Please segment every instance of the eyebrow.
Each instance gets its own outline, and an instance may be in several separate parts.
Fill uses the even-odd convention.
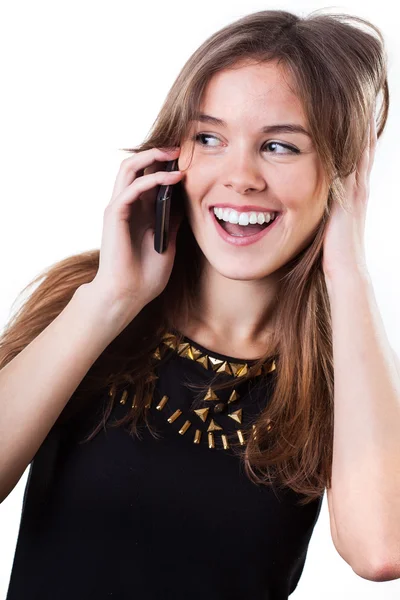
[[[298,124],[288,123],[290,124],[278,124],[270,125],[262,127],[260,131],[263,133],[273,134],[280,133],[300,133],[312,138],[308,131]],[[227,125],[225,121],[216,117],[202,113],[200,113],[195,120],[198,121],[212,124],[218,126],[226,127]]]

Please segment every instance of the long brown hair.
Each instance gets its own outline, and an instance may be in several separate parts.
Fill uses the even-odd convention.
[[[323,496],[325,486],[330,487],[333,444],[333,357],[330,307],[321,263],[324,228],[333,202],[345,203],[342,179],[354,171],[365,144],[369,116],[380,92],[382,96],[377,127],[378,138],[382,133],[388,116],[389,96],[387,77],[387,57],[382,34],[378,28],[363,18],[342,14],[321,14],[317,11],[303,18],[282,10],[266,10],[247,15],[219,30],[205,41],[187,61],[173,84],[146,140],[138,146],[124,151],[138,152],[155,147],[179,146],[191,123],[198,113],[203,92],[213,74],[247,60],[263,63],[275,60],[290,73],[298,97],[302,103],[315,148],[330,185],[325,212],[312,242],[287,265],[281,279],[275,317],[276,324],[268,353],[255,365],[255,370],[274,356],[279,360],[272,397],[256,422],[257,436],[248,435],[242,456],[247,474],[254,483],[269,485],[276,477],[281,484],[304,496],[301,505]],[[118,425],[129,421],[131,434],[141,436],[137,425],[142,418],[148,424],[145,405],[155,386],[151,376],[156,362],[153,355],[164,334],[173,329],[179,315],[190,319],[200,270],[201,253],[185,216],[178,232],[175,261],[170,279],[163,293],[149,303],[107,347],[82,380],[59,417],[60,424],[70,418],[91,398],[95,399],[106,390],[108,402],[102,420],[84,442],[89,441],[105,424],[116,401],[128,386],[135,392],[137,408],[132,408]],[[64,259],[51,266],[32,281],[20,294],[40,283],[7,325],[0,340],[0,368],[6,365],[45,328],[64,309],[78,287],[93,280],[99,267],[99,248]],[[178,182],[175,193],[182,197],[182,189]],[[231,384],[213,385],[218,390]]]

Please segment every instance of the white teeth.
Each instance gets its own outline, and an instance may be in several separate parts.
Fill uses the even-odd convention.
[[[257,222],[257,214],[255,212],[251,212],[250,215],[249,220],[250,224],[256,224]]]
[[[261,225],[264,223],[268,223],[276,217],[276,213],[272,212],[242,212],[240,213],[234,209],[214,207],[213,209],[214,213],[218,219],[228,222],[245,226],[249,224],[255,224],[257,223]]]
[[[229,214],[229,223],[236,224],[238,224],[239,220],[239,213],[236,212],[238,211],[232,210],[231,210]]]

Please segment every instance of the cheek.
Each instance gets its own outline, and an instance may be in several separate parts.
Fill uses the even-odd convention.
[[[311,225],[322,216],[327,200],[327,191],[319,185],[319,181],[318,174],[315,167],[309,168],[299,168],[284,177],[280,179],[277,189],[286,210],[299,218],[308,221]]]
[[[191,205],[188,193],[188,188],[186,182],[182,181],[181,184],[182,195],[183,201],[184,211],[190,223],[191,223],[192,219],[192,214]]]
[[[209,191],[212,186],[207,184],[206,179],[199,169],[191,167],[186,173],[181,182],[181,186],[183,194],[185,207],[188,216],[194,216],[204,209],[203,208],[209,197]]]
[[[182,185],[183,202],[184,206],[184,212],[191,228],[194,233],[199,229],[201,217],[200,219],[200,215],[201,205],[200,197],[201,199],[200,192],[193,187],[186,184],[186,186]]]

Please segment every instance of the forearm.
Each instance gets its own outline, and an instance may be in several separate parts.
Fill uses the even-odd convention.
[[[332,317],[334,374],[334,433],[332,479],[332,493],[335,521],[340,543],[353,552],[353,564],[365,564],[372,556],[381,564],[398,564],[400,560],[400,378],[377,304],[369,275],[352,272],[327,281]]]
[[[31,461],[68,401],[94,362],[121,330],[122,324],[117,311],[108,303],[102,302],[90,284],[79,288],[63,311],[27,346],[0,371],[0,502],[10,493]]]

